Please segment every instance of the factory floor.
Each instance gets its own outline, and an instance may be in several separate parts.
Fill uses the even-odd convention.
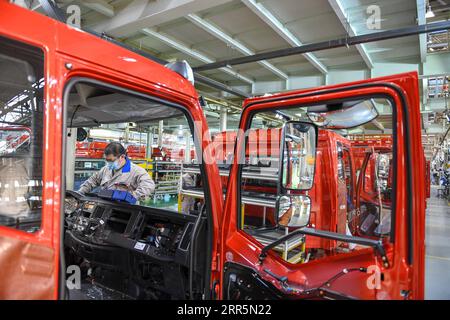
[[[444,199],[437,198],[437,193],[438,187],[432,185],[431,192],[431,197],[427,200],[426,223],[426,256],[425,279],[425,299],[450,299],[450,207]]]

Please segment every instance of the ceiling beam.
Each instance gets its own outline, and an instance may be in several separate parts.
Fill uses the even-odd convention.
[[[42,9],[46,12],[48,16],[57,20],[64,23],[66,20],[66,16],[65,14],[53,1],[49,0],[39,0]]]
[[[417,8],[417,24],[420,25],[426,24],[426,1],[424,0],[416,0]],[[425,34],[419,34],[419,38],[420,58],[421,62],[424,63],[426,62],[427,52],[427,35]]]
[[[450,30],[450,21],[443,21],[441,22],[428,23],[424,25],[419,25],[384,31],[377,32],[356,36],[330,40],[307,44],[301,46],[264,52],[259,53],[249,56],[235,58],[222,60],[211,64],[207,64],[200,66],[194,68],[194,71],[201,71],[215,69],[226,66],[245,64],[267,59],[273,59],[281,57],[296,55],[305,53],[331,49],[351,46],[359,44],[393,39],[437,31],[446,30]]]
[[[139,32],[143,28],[137,28],[135,27],[138,21],[142,19],[143,13],[148,6],[148,0],[132,0],[122,9],[115,12],[115,17],[101,21],[88,26],[92,30],[96,32],[106,34],[109,36],[118,38],[118,36],[122,38]],[[150,27],[153,25],[150,24],[145,27]]]
[[[246,98],[250,97],[250,94],[241,90],[237,88],[234,88],[228,85],[194,72],[194,75],[196,83],[200,83],[212,88],[220,90],[223,92],[229,93],[237,97]],[[87,32],[99,38],[104,39],[108,41],[142,56],[155,62],[162,65],[166,65],[167,61],[160,59],[149,53],[139,49],[131,47],[104,34],[100,34],[90,29],[83,29],[83,31]],[[60,20],[61,17],[54,12],[53,8],[43,5],[42,8],[46,14],[52,18],[62,22],[65,20]],[[44,1],[51,1],[49,0],[38,0],[42,4],[48,4]],[[252,84],[252,89],[254,86]]]
[[[372,120],[372,125],[373,123],[375,127],[376,127],[383,132],[384,132],[385,128],[383,124],[377,120]]]
[[[232,37],[211,23],[203,19],[195,14],[189,14],[186,18],[193,23],[207,32],[214,36],[220,40],[233,47],[241,53],[247,56],[253,55],[256,53],[250,49],[242,43]],[[288,75],[276,67],[272,64],[264,60],[256,62],[279,77],[286,80],[290,77]]]
[[[142,31],[143,34],[153,37],[163,42],[167,45],[171,47],[204,63],[213,63],[215,60],[202,53],[198,51],[193,49],[187,45],[169,36],[157,31],[155,28],[144,28]],[[252,85],[255,84],[253,80],[227,67],[223,67],[219,69],[242,81]]]
[[[293,47],[302,45],[302,42],[285,27],[282,22],[275,17],[263,4],[259,3],[255,0],[242,0],[243,3],[276,32],[280,36],[286,41]],[[326,66],[316,57],[311,53],[306,53],[302,55],[316,68],[323,74],[327,74],[328,71]]]
[[[10,2],[18,6],[28,9],[30,8],[28,1],[24,0],[11,0]]]
[[[340,0],[328,0],[329,3],[339,20],[350,37],[353,37],[357,35],[355,30],[350,23],[349,19],[347,18],[345,10]],[[359,53],[369,69],[373,69],[373,63],[366,49],[363,44],[356,44],[356,48]]]
[[[36,0],[33,0],[31,4],[30,9],[33,11],[40,10],[38,9],[42,8],[42,3],[41,5],[40,1]]]
[[[114,18],[105,20],[90,26],[90,29],[99,33],[105,33],[114,37],[126,37],[137,33],[144,28],[154,27],[161,24],[181,18],[189,14],[204,10],[230,2],[231,0],[161,0],[156,1],[140,0],[133,0],[124,8],[116,12]]]
[[[84,1],[80,1],[80,2],[83,6],[95,11],[108,17],[114,17],[115,15],[114,7],[104,0],[82,0]]]
[[[208,78],[198,73],[194,73],[194,75],[196,83],[204,84],[205,85],[211,88],[219,89],[221,93],[229,93],[237,97],[244,98],[248,98],[252,96],[252,95],[237,88],[232,87],[228,85],[215,80],[210,78]]]
[[[109,18],[113,18],[115,14],[114,7],[111,5],[105,0],[82,0],[84,1],[78,0],[59,0],[58,2],[68,5],[68,4],[75,3],[82,5],[82,6],[97,12]]]

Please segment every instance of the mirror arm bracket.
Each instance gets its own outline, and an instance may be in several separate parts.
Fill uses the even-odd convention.
[[[372,247],[378,252],[382,259],[383,265],[386,269],[390,266],[388,258],[385,250],[381,241],[372,240],[356,237],[337,234],[333,232],[322,231],[306,227],[298,229],[263,247],[259,256],[259,263],[262,265],[264,261],[267,256],[267,252],[275,247],[281,243],[282,243],[294,236],[301,234],[321,237],[330,239],[359,244]]]
[[[378,252],[382,259],[383,265],[386,269],[390,266],[389,261],[382,243],[380,240],[376,241],[376,240],[367,239],[359,237],[343,235],[332,232],[325,231],[304,227],[305,228],[297,229],[298,233],[308,235],[321,237],[350,243],[354,243],[374,248],[375,251]]]
[[[290,233],[271,243],[263,247],[259,256],[259,263],[262,265],[264,261],[267,256],[267,252],[281,243],[285,242],[286,241],[292,237],[302,233],[301,231],[302,229],[300,228]]]
[[[381,242],[382,241],[378,241],[378,243],[374,248],[374,250],[378,251],[381,257],[383,262],[383,266],[386,268],[388,268],[390,266],[388,258],[385,250]]]

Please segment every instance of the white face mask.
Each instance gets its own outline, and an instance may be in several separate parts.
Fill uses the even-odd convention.
[[[120,165],[120,158],[119,158],[114,161],[108,162],[108,164],[107,164],[109,169],[111,170],[115,170],[119,169]]]

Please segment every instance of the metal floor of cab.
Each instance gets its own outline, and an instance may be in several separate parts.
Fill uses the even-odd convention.
[[[425,277],[425,299],[450,299],[450,207],[444,199],[437,198],[437,193],[438,187],[432,185],[431,192],[431,197],[427,200],[426,223],[426,254]]]
[[[99,285],[97,285],[86,279],[81,283],[81,290],[70,290],[68,298],[70,300],[126,300],[130,298],[124,295],[114,291],[105,288]]]

